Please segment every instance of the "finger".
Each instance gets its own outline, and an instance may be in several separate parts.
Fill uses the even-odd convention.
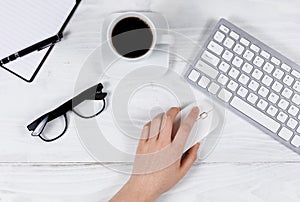
[[[150,122],[148,122],[143,128],[141,134],[141,135],[137,149],[137,153],[143,153],[141,152],[145,150],[142,150],[145,148],[145,144],[147,141],[149,137],[150,126]]]
[[[192,166],[195,161],[196,161],[197,157],[197,152],[200,146],[200,143],[198,143],[196,144],[187,151],[185,156],[184,157],[181,162],[180,171],[181,169],[182,176],[184,176]]]
[[[151,122],[147,122],[149,123],[145,124],[143,128],[141,133],[140,142],[145,142],[147,141],[149,137],[150,127]]]
[[[150,131],[148,139],[148,141],[156,140],[157,135],[159,134],[162,121],[163,115],[165,114],[160,114],[156,116],[151,122],[150,127]]]
[[[198,107],[194,107],[183,122],[176,134],[176,135],[173,142],[174,142],[175,146],[176,145],[181,149],[183,149],[185,145],[187,139],[193,127],[193,126],[197,119],[199,114],[199,109]]]
[[[162,142],[163,144],[167,144],[171,142],[172,138],[171,137],[172,133],[173,123],[176,117],[179,112],[179,108],[175,107],[174,107],[170,109],[166,112],[166,114],[164,118],[165,121],[162,122],[161,130],[159,136],[158,135],[158,140]]]

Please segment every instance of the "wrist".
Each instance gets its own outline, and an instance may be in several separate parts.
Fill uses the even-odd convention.
[[[141,184],[140,184],[137,182],[130,180],[124,185],[124,189],[127,190],[127,194],[128,193],[132,196],[132,200],[130,201],[147,202],[154,202],[159,197],[154,194],[151,193],[150,190],[149,190]]]
[[[157,196],[156,198],[155,196],[150,194],[147,190],[144,190],[144,187],[139,185],[138,183],[132,182],[130,179],[121,189],[110,201],[111,202],[134,202],[152,202],[156,201]]]

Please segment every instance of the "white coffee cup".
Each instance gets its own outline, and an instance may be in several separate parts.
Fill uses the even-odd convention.
[[[169,50],[170,46],[174,43],[173,36],[169,34],[169,26],[167,21],[165,17],[159,13],[153,12],[145,12],[131,11],[129,12],[121,12],[113,13],[106,17],[103,24],[102,29],[102,43],[100,48],[101,52],[101,56],[102,68],[105,73],[105,75],[116,78],[121,78],[130,72],[135,70],[140,67],[149,65],[160,66],[167,71],[169,67]],[[112,42],[112,33],[114,29],[118,22],[129,17],[134,17],[138,18],[147,24],[150,28],[153,39],[148,51],[144,54],[139,57],[131,58],[125,57],[116,50]]]
[[[123,59],[128,60],[139,60],[144,58],[150,55],[154,48],[158,45],[165,45],[172,44],[172,37],[168,33],[168,25],[166,25],[166,21],[163,16],[157,13],[151,12],[126,12],[122,13],[116,13],[111,16],[112,19],[108,27],[106,35],[108,43],[110,47],[114,54]],[[132,51],[138,44],[133,43],[141,43],[139,44],[147,43],[144,48],[146,49],[129,52],[131,47]],[[129,53],[123,55],[119,49],[126,49],[127,48]],[[127,40],[130,39],[132,40],[128,42],[124,42],[121,40]],[[118,35],[114,35],[114,31],[118,33]],[[122,43],[126,44],[121,47],[121,46]],[[130,55],[134,55],[135,56],[127,57]],[[138,51],[140,53],[133,54]],[[132,38],[133,35],[136,38]],[[122,51],[126,53],[126,50]],[[143,40],[147,42],[141,41]]]

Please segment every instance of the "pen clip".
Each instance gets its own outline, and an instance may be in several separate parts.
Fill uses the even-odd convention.
[[[50,44],[49,44],[45,46],[38,49],[37,51],[40,51],[51,46],[55,44],[56,43],[52,43]]]
[[[40,51],[51,46],[52,46],[61,41],[61,38],[59,38],[59,39],[53,42],[38,49],[36,50],[39,51]]]

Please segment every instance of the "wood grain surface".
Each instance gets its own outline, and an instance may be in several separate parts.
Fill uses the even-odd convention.
[[[182,40],[177,40],[172,50],[181,55],[184,60],[177,57],[171,57],[170,65],[184,69],[187,61],[191,61],[207,35],[219,18],[224,17],[245,30],[294,61],[300,64],[300,11],[300,1],[248,0],[241,1],[235,0],[224,1],[220,0],[207,0],[199,1],[195,0],[179,1],[163,0],[83,0],[67,28],[64,40],[56,45],[33,83],[28,84],[0,69],[0,137],[0,202],[17,202],[22,201],[42,202],[83,201],[90,202],[107,201],[119,189],[129,176],[110,169],[110,163],[99,163],[94,161],[80,143],[72,114],[67,115],[70,119],[70,126],[66,134],[59,140],[53,143],[45,144],[38,139],[32,138],[26,129],[26,125],[33,119],[73,96],[76,81],[82,66],[88,57],[101,43],[102,23],[106,16],[113,12],[132,10],[149,10],[159,12],[166,16],[169,22],[171,31],[183,35]],[[300,180],[297,174],[300,169],[300,156],[296,154],[235,115],[226,109],[224,126],[220,140],[216,148],[208,158],[201,162],[196,163],[186,177],[169,192],[162,196],[158,201],[202,201],[213,202],[225,201],[231,202],[300,201]],[[131,166],[123,163],[113,165],[122,168]]]

